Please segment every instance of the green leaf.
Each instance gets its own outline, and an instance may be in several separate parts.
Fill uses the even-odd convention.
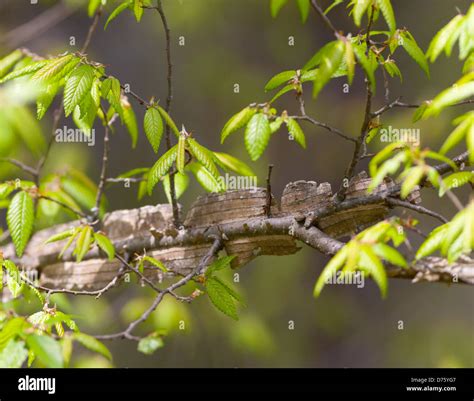
[[[6,56],[0,60],[0,79],[23,57],[23,52],[19,50],[14,50],[14,51],[10,53]]]
[[[213,305],[221,312],[235,320],[239,320],[238,319],[237,309],[232,295],[230,295],[226,287],[222,285],[219,281],[212,277],[209,277],[206,281],[205,285],[206,291]]]
[[[280,129],[281,125],[283,124],[284,120],[282,117],[277,117],[275,120],[270,123],[270,129],[272,134],[273,134]]]
[[[449,88],[445,90],[435,97],[429,106],[425,114],[425,118],[432,115],[438,115],[442,109],[473,96],[474,94],[474,81],[461,84],[456,84]]]
[[[171,129],[176,136],[178,138],[179,138],[180,132],[177,127],[176,125],[170,116],[166,111],[166,110],[161,107],[158,105],[156,105],[157,108],[166,123]]]
[[[32,74],[44,67],[50,60],[41,60],[25,66],[26,67],[19,68],[14,70],[8,74],[0,80],[0,84],[1,84],[10,80],[18,78],[27,75]]]
[[[100,5],[101,5],[102,1],[103,0],[90,0],[88,6],[88,15],[89,17],[93,17],[97,10]]]
[[[390,31],[393,35],[396,29],[396,22],[394,13],[390,0],[376,0],[377,4],[381,11],[389,27]]]
[[[151,335],[141,339],[138,344],[138,351],[147,355],[151,355],[158,349],[163,347],[164,346],[164,342],[160,336]]]
[[[215,280],[224,287],[229,295],[241,304],[245,306],[245,302],[241,295],[231,287],[220,279],[219,277],[213,276],[212,279]]]
[[[130,178],[137,175],[144,173],[149,171],[149,168],[145,167],[146,168],[135,168],[127,172],[121,174],[116,178]]]
[[[74,56],[70,54],[54,59],[48,61],[42,68],[35,72],[35,73],[32,77],[33,80],[44,81],[50,81],[57,77],[66,66],[73,60]]]
[[[160,261],[152,257],[148,256],[144,256],[142,259],[142,260],[147,262],[156,267],[157,267],[164,272],[168,272],[168,270],[164,264]]]
[[[291,118],[289,118],[286,122],[289,132],[294,139],[302,148],[306,149],[306,142],[304,133],[301,128],[297,121]]]
[[[355,54],[358,61],[362,67],[369,81],[371,88],[372,92],[375,92],[376,86],[375,72],[378,66],[375,56],[372,51],[369,51],[368,56],[366,54],[366,45],[364,44],[359,45],[353,42],[353,50]]]
[[[35,355],[38,360],[44,365],[49,368],[62,368],[64,365],[61,347],[59,342],[50,337],[45,335],[41,335],[31,334],[26,338],[26,342],[29,348]]]
[[[424,175],[424,171],[423,167],[419,166],[418,167],[414,167],[406,171],[406,178],[403,182],[401,189],[401,193],[400,194],[402,199],[405,199],[414,189],[420,182]]]
[[[407,31],[402,31],[398,34],[400,34],[402,45],[403,47],[410,56],[424,71],[429,78],[430,74],[429,66],[424,53],[419,47],[417,43],[411,34]]]
[[[107,255],[109,260],[113,260],[115,256],[115,249],[112,243],[108,237],[102,234],[98,233],[94,233],[94,238],[96,242],[100,249],[102,249]]]
[[[395,249],[383,243],[378,243],[371,246],[376,255],[383,259],[392,264],[400,267],[407,268],[408,266],[406,261],[404,257]]]
[[[392,78],[396,76],[399,77],[401,82],[403,81],[402,75],[400,70],[396,64],[394,60],[387,60],[383,65],[385,69],[389,74]]]
[[[104,30],[106,30],[109,24],[119,15],[132,4],[132,0],[130,0],[122,3],[112,11],[112,12],[108,18],[104,27]]]
[[[177,158],[176,165],[178,172],[183,173],[184,173],[185,162],[186,156],[186,136],[182,133],[179,138],[178,143]]]
[[[134,0],[134,7],[133,9],[135,17],[138,23],[141,19],[143,15],[144,10],[142,6],[142,0]]]
[[[112,360],[112,356],[110,352],[106,346],[101,342],[95,338],[89,335],[80,332],[76,332],[71,335],[73,339],[78,342],[86,348],[92,351],[100,354],[107,358],[107,359]]]
[[[24,191],[19,191],[13,198],[9,206],[7,213],[7,221],[11,237],[15,247],[17,255],[21,257],[27,244],[33,230],[34,220],[34,203],[32,198]]]
[[[359,268],[369,274],[374,280],[379,287],[382,298],[386,298],[388,284],[387,279],[387,275],[384,267],[380,260],[369,245],[361,245],[360,250]]]
[[[107,93],[107,99],[115,111],[120,117],[121,120],[123,121],[124,118],[122,104],[122,90],[119,79],[112,77],[108,77],[102,84],[101,90],[102,92],[102,96],[104,96],[104,93]]]
[[[257,110],[254,108],[247,107],[242,110],[230,118],[228,122],[225,125],[221,133],[221,143],[224,143],[225,139],[232,133],[245,126],[256,112]]]
[[[155,153],[157,153],[159,148],[163,133],[163,122],[159,111],[155,108],[148,108],[145,114],[144,121],[144,127],[145,133]]]
[[[474,171],[463,171],[461,172],[457,172],[452,174],[448,176],[443,179],[443,183],[440,187],[439,196],[443,196],[447,189],[453,189],[458,188],[468,183],[474,184]]]
[[[284,87],[274,95],[272,99],[269,101],[269,105],[273,103],[279,98],[288,92],[295,90],[295,85],[291,84]]]
[[[41,120],[52,103],[57,93],[59,87],[58,83],[48,84],[44,91],[38,96],[37,103],[37,116],[38,120]]]
[[[14,263],[9,260],[4,260],[4,266],[8,272],[7,281],[7,286],[12,295],[13,298],[17,298],[21,293],[23,289],[23,282],[20,278],[20,273],[17,267]]]
[[[348,252],[347,248],[343,246],[328,263],[324,268],[317,281],[314,288],[313,293],[314,297],[318,297],[327,281],[336,274],[337,271],[342,268],[347,258]]]
[[[175,161],[177,156],[177,145],[175,145],[162,156],[154,165],[150,170],[148,175],[147,186],[147,191],[150,196],[153,190],[156,185],[168,172]]]
[[[11,339],[3,350],[0,354],[0,368],[21,368],[28,356],[28,352],[25,347],[25,343],[22,341],[18,341]]]
[[[452,48],[456,40],[459,36],[460,32],[460,28],[465,18],[461,15],[457,15],[445,26],[438,32],[432,40],[427,51],[426,55],[432,63],[436,60],[443,50],[445,50],[447,56],[451,55]]]
[[[413,116],[413,122],[416,122],[423,118],[426,111],[429,105],[427,102],[425,102],[419,106],[416,110]]]
[[[270,0],[270,8],[271,14],[273,18],[276,18],[278,14],[282,7],[286,4],[288,0]]]
[[[0,200],[6,199],[10,194],[10,193],[14,191],[15,188],[14,185],[13,185],[9,183],[3,183],[1,184],[0,185]]]
[[[257,160],[263,153],[268,144],[271,135],[271,131],[268,119],[266,115],[262,113],[258,113],[253,116],[250,120],[247,126],[245,133],[245,145],[248,152],[250,156],[253,161]]]
[[[80,230],[80,227],[79,227],[75,229],[73,233],[69,238],[69,239],[64,246],[58,256],[58,259],[61,259],[65,251],[70,247],[74,240],[79,234]]]
[[[72,229],[53,235],[46,240],[45,243],[46,244],[47,244],[63,240],[72,236],[76,231],[76,229]]]
[[[214,157],[211,151],[204,147],[199,144],[196,140],[192,138],[188,138],[187,141],[191,154],[196,158],[198,162],[204,166],[213,176],[215,179],[219,179],[220,175],[214,162]]]
[[[27,324],[24,318],[20,317],[16,317],[9,320],[5,323],[0,331],[0,351],[4,350],[10,340],[14,338],[18,335],[22,333],[24,328]]]
[[[372,1],[373,0],[358,0],[354,1],[354,6],[352,11],[353,15],[354,23],[355,23],[357,27],[360,27],[363,15],[365,14],[368,8]]]
[[[293,79],[296,75],[296,71],[294,70],[290,70],[288,71],[284,71],[280,73],[277,74],[270,79],[265,86],[265,91],[267,92],[277,88],[282,85]]]
[[[75,70],[69,77],[66,82],[64,90],[64,108],[66,117],[70,115],[74,110],[75,107],[81,102],[88,92],[90,92],[94,78],[94,69],[88,65],[82,65]]]
[[[206,191],[211,192],[220,192],[225,190],[221,181],[216,179],[204,166],[198,163],[191,163],[188,167],[195,177],[198,182]]]
[[[466,118],[450,133],[448,137],[443,144],[440,150],[440,154],[445,154],[457,145],[466,135],[468,131],[474,127],[474,112],[470,112]]]
[[[137,143],[138,137],[138,127],[135,113],[131,105],[128,101],[122,101],[123,116],[123,120],[132,140],[132,147],[135,148]]]
[[[344,56],[345,62],[347,65],[347,70],[348,82],[350,85],[352,84],[355,72],[355,57],[351,42],[346,40],[345,45],[345,52]]]
[[[177,172],[174,176],[174,180],[175,190],[176,199],[179,199],[185,192],[189,185],[189,178],[186,174]],[[170,178],[169,174],[164,177],[163,181],[163,186],[168,202],[170,203],[172,202],[171,198],[170,187]]]
[[[204,276],[208,277],[212,276],[215,272],[219,271],[228,267],[230,267],[230,264],[232,261],[236,256],[234,255],[230,255],[232,256],[228,256],[222,257],[213,262],[207,269]]]
[[[81,230],[77,239],[75,251],[74,251],[76,258],[76,262],[81,262],[84,257],[87,253],[93,241],[93,235],[92,237],[93,231],[90,226],[85,226]]]
[[[253,177],[256,175],[249,166],[240,160],[230,155],[225,153],[213,152],[217,162],[222,168],[230,170],[240,175],[245,176]]]
[[[310,0],[297,0],[297,4],[300,12],[302,22],[305,23],[308,17],[310,9]]]

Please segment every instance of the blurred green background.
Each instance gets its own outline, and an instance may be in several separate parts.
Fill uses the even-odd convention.
[[[371,281],[363,290],[348,286],[328,286],[317,301],[312,296],[312,287],[327,259],[311,249],[304,248],[295,256],[259,258],[238,272],[240,281],[234,285],[245,295],[247,306],[240,311],[241,319],[236,323],[216,311],[204,296],[187,306],[168,299],[143,328],[143,334],[160,327],[171,330],[164,347],[151,356],[138,354],[135,343],[120,341],[110,343],[116,367],[474,367],[474,301],[472,287],[432,284],[413,285],[408,281],[390,280],[388,300],[381,300],[377,289]],[[288,4],[276,19],[271,19],[268,0],[163,0],[171,29],[175,94],[171,114],[209,148],[234,154],[251,163],[243,147],[243,134],[236,133],[221,147],[219,137],[220,130],[231,115],[250,103],[268,101],[272,95],[262,91],[266,81],[275,74],[286,69],[300,68],[332,35],[313,12],[304,26],[301,22],[295,5]],[[102,19],[88,52],[89,58],[105,64],[108,72],[145,98],[166,99],[166,72],[163,31],[158,14],[150,9],[138,25],[130,12],[125,12],[104,31]],[[288,182],[300,179],[330,182],[336,189],[352,153],[352,145],[319,128],[304,124],[308,145],[306,152],[289,140],[283,130],[273,138],[264,156],[252,166],[264,183],[268,163],[275,164],[272,185],[277,198]],[[41,55],[54,55],[62,52],[79,50],[90,23],[82,1],[67,1],[66,18],[46,30],[24,37],[18,34],[22,25],[57,6],[58,2],[42,0],[33,6],[28,0],[0,0],[0,56],[16,47],[24,46]],[[125,284],[99,300],[82,298],[66,299],[57,296],[56,302],[67,312],[80,316],[77,321],[83,331],[96,334],[117,331],[146,308],[152,298],[147,290],[131,284]],[[315,102],[307,96],[307,113],[356,137],[360,127],[364,105],[364,79],[359,71],[349,93],[343,93],[344,79],[333,80]],[[406,102],[419,102],[432,97],[459,77],[462,69],[455,52],[450,60],[443,57],[433,66],[431,80],[399,49],[395,57],[404,77],[403,84],[391,79],[391,98],[402,95]],[[465,12],[471,3],[467,0],[393,0],[398,26],[408,28],[425,50],[434,34],[457,13],[456,7]],[[397,128],[420,128],[423,145],[438,147],[451,129],[450,121],[463,110],[456,109],[415,125],[411,122],[412,110],[394,110],[385,115],[383,122]],[[130,151],[130,140],[123,127],[119,127],[112,139],[111,175],[116,175],[135,167],[151,166],[157,159],[142,133],[136,150]],[[82,169],[95,179],[99,176],[101,145],[99,139],[96,146],[56,144],[45,168],[54,171],[64,164]],[[136,189],[117,186],[106,190],[111,210],[167,202],[161,191],[137,204]],[[0,135],[0,153],[30,161],[35,160],[16,139]],[[347,32],[355,29],[346,9],[340,6],[330,13],[335,26]],[[78,351],[73,360],[73,366],[112,366],[100,357]],[[424,191],[427,205],[451,217],[454,212],[452,205],[438,199],[436,194]],[[297,103],[290,93],[277,103],[277,109],[297,113]],[[194,183],[181,200],[186,210],[203,190]],[[47,136],[52,117],[50,112],[40,124]],[[2,178],[19,175],[18,170],[8,170],[2,165]],[[382,86],[376,94],[376,107],[384,103]],[[430,230],[436,222],[427,218],[419,227]],[[144,111],[133,103],[139,122]],[[375,141],[369,146],[375,151],[382,146]],[[287,45],[289,36],[294,37],[294,46]],[[185,39],[185,46],[179,46],[179,36]],[[240,93],[234,93],[234,84],[240,85]],[[469,193],[461,191],[460,196],[465,201]],[[179,321],[185,322],[185,330],[179,330]],[[69,45],[71,37],[75,38],[75,45]],[[320,0],[326,7],[331,2]]]

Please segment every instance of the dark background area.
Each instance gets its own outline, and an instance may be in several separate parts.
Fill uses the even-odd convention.
[[[327,259],[311,249],[304,248],[295,256],[259,258],[239,271],[240,281],[237,286],[247,299],[247,307],[241,310],[241,320],[236,323],[217,312],[204,296],[187,307],[169,299],[155,314],[144,330],[165,326],[173,332],[166,339],[166,346],[150,357],[137,354],[134,343],[116,341],[111,344],[115,366],[182,367],[474,367],[474,302],[472,289],[463,285],[413,284],[404,280],[390,280],[388,299],[382,300],[374,283],[370,282],[362,289],[346,286],[328,286],[318,300],[312,297],[313,285]],[[172,33],[175,92],[172,109],[173,118],[211,149],[231,153],[251,163],[244,149],[242,132],[234,134],[221,146],[219,133],[230,116],[250,103],[268,101],[273,94],[265,94],[263,88],[269,78],[282,70],[300,68],[332,35],[313,12],[304,26],[293,4],[287,5],[275,20],[271,19],[268,0],[163,0]],[[166,72],[163,31],[158,14],[148,9],[139,25],[130,12],[125,12],[103,30],[104,16],[88,51],[89,58],[105,64],[108,72],[145,98],[166,99]],[[263,184],[269,162],[275,165],[272,184],[278,198],[287,182],[303,179],[330,183],[336,189],[352,154],[352,145],[324,130],[304,124],[308,145],[305,151],[289,140],[283,129],[274,137],[263,157],[252,166]],[[50,55],[79,50],[91,22],[82,6],[61,23],[18,44],[8,33],[58,3],[40,0],[38,5],[31,5],[29,0],[0,0],[0,55],[7,54],[14,46],[24,46],[39,54]],[[93,333],[116,331],[141,312],[152,299],[145,290],[126,284],[102,299],[56,300],[76,316],[82,330]],[[362,122],[365,95],[362,75],[359,70],[349,93],[343,93],[344,79],[332,80],[315,102],[307,95],[307,113],[356,137]],[[391,98],[402,96],[406,102],[419,102],[432,97],[460,77],[461,67],[455,51],[449,60],[442,56],[432,68],[430,80],[400,48],[394,56],[403,74],[403,84],[391,79]],[[398,26],[407,27],[424,50],[436,32],[457,13],[456,6],[465,12],[471,3],[467,0],[393,0]],[[451,129],[450,120],[463,112],[458,109],[416,124],[412,123],[412,110],[395,110],[385,114],[383,122],[397,128],[420,128],[423,145],[438,148]],[[122,126],[112,138],[111,175],[117,175],[132,168],[151,166],[156,158],[141,129],[137,149],[130,151],[130,140]],[[82,169],[95,179],[99,176],[101,145],[98,134],[97,145],[91,149],[85,145],[56,144],[46,168],[52,170],[66,164]],[[108,188],[107,195],[111,210],[167,202],[161,190],[137,204],[136,189],[119,187]],[[357,32],[344,6],[339,6],[330,14],[335,26],[346,32]],[[455,211],[451,204],[428,191],[423,191],[428,206],[451,217]],[[108,362],[99,357],[77,353],[74,366],[108,366]],[[297,113],[298,104],[290,93],[277,102],[277,109]],[[194,181],[181,201],[186,209],[203,190]],[[375,107],[384,104],[382,81],[380,75]],[[421,229],[428,231],[437,222],[422,217]],[[50,112],[41,124],[47,136],[52,118]],[[140,127],[144,112],[137,103],[133,103]],[[374,152],[383,146],[375,141],[369,146]],[[178,330],[179,320],[186,321],[186,330]],[[294,36],[295,46],[288,46],[288,36]],[[185,46],[178,46],[178,37],[185,37]],[[76,37],[76,46],[69,46],[70,37]],[[468,192],[459,192],[463,201],[467,201]],[[234,84],[239,84],[241,93],[234,93]],[[288,330],[288,321],[294,321],[294,330]],[[71,8],[81,1],[69,1]],[[397,329],[401,320],[404,330]]]

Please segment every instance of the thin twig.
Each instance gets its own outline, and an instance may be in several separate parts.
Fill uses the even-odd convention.
[[[275,165],[271,164],[268,167],[267,183],[266,192],[266,198],[265,213],[267,217],[271,217],[271,203],[272,199],[271,182],[271,178],[272,170],[274,166]]]
[[[123,276],[125,272],[125,268],[122,266],[117,273],[117,275],[105,286],[101,289],[92,291],[80,290],[80,291],[64,289],[53,289],[43,286],[35,284],[30,280],[22,275],[22,280],[26,282],[28,285],[33,287],[38,290],[46,292],[51,295],[52,294],[60,293],[77,296],[95,296],[97,300],[105,293],[116,285],[119,279]]]
[[[57,204],[63,207],[64,208],[69,210],[78,216],[82,218],[86,218],[87,216],[85,213],[66,204],[58,200],[44,195],[41,195],[37,198],[49,201]]]
[[[80,53],[84,54],[87,50],[91,42],[92,37],[96,29],[102,13],[103,7],[102,3],[96,11],[94,17],[93,16],[93,21],[89,28],[85,41],[80,51]]]
[[[361,152],[365,144],[366,137],[369,131],[370,123],[372,119],[372,101],[373,95],[370,81],[368,76],[366,75],[365,79],[367,91],[364,118],[360,132],[359,138],[356,141],[352,158],[346,170],[344,178],[338,191],[334,198],[338,201],[342,201],[345,197],[345,193],[348,187],[348,182],[353,177],[357,165],[360,160]],[[372,6],[367,27],[367,34],[366,45],[367,47],[366,54],[370,53],[370,34],[373,21],[374,11],[373,6]]]
[[[173,74],[173,68],[171,54],[171,35],[170,30],[161,0],[157,0],[157,5],[156,9],[160,16],[165,34],[166,44],[167,74],[167,96],[165,108],[166,112],[170,114],[172,99],[173,101],[173,86],[172,82]],[[179,210],[177,202],[174,175],[170,175],[170,196],[172,204],[174,223],[177,228],[180,224],[179,219]],[[170,131],[169,125],[167,125],[165,134],[166,138],[166,145],[168,150],[172,147]]]
[[[328,124],[318,121],[311,117],[307,115],[303,115],[299,116],[290,116],[290,118],[307,121],[317,126],[325,129],[330,132],[331,132],[348,141],[354,142],[354,143],[358,141],[354,138],[350,137],[338,129],[328,125]]]
[[[400,97],[395,100],[385,105],[378,110],[372,113],[372,117],[376,117],[381,115],[386,112],[394,108],[418,108],[422,106],[424,104],[419,104],[407,103],[401,102],[401,97]],[[470,99],[468,99],[451,105],[451,107],[460,106],[474,103],[474,100]]]
[[[11,164],[19,168],[25,172],[35,177],[37,173],[35,169],[29,166],[18,160],[10,158],[0,158],[0,162],[6,162]]]
[[[337,29],[334,26],[323,10],[319,5],[316,0],[311,0],[311,4],[313,8],[318,14],[322,19],[327,26],[334,34],[338,39],[341,35]]]
[[[150,307],[137,319],[131,323],[129,325],[126,329],[118,333],[103,335],[97,335],[96,338],[102,340],[112,340],[120,338],[124,338],[137,341],[141,338],[133,335],[132,333],[138,325],[147,320],[149,316],[153,313],[167,294],[173,294],[176,289],[185,285],[197,275],[201,274],[201,273],[209,263],[212,257],[222,249],[223,243],[221,238],[215,238],[214,241],[209,250],[196,267],[184,277],[167,288],[159,292]]]
[[[417,213],[428,215],[437,219],[443,223],[447,223],[449,221],[445,217],[438,213],[426,208],[422,206],[416,205],[409,202],[400,200],[400,199],[389,197],[385,200],[387,204],[393,207],[398,206],[396,207],[401,207],[412,210],[419,212]]]
[[[101,171],[96,197],[95,204],[94,210],[93,208],[94,217],[97,218],[100,213],[100,206],[105,187],[107,170],[109,154],[109,123],[107,122],[104,129],[103,152],[102,160]]]

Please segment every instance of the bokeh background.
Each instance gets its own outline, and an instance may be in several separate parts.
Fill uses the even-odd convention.
[[[143,327],[143,334],[162,327],[169,330],[164,347],[149,357],[136,352],[136,343],[117,341],[109,344],[114,356],[113,365],[102,358],[80,350],[75,351],[72,366],[162,367],[474,367],[474,301],[472,287],[429,284],[412,285],[408,280],[390,280],[388,299],[382,300],[375,285],[370,282],[362,290],[351,286],[328,286],[317,301],[312,296],[313,285],[327,259],[311,249],[304,248],[295,256],[259,258],[239,271],[240,282],[235,285],[246,298],[247,306],[240,311],[241,319],[236,323],[216,311],[204,296],[188,306],[168,299]],[[171,115],[211,149],[232,153],[251,163],[244,150],[242,133],[236,133],[221,147],[219,138],[220,130],[231,115],[250,103],[269,100],[271,96],[263,91],[266,80],[282,70],[300,68],[332,35],[314,13],[303,26],[294,3],[287,5],[276,19],[271,19],[268,0],[163,0],[171,29],[175,93]],[[163,31],[158,14],[150,9],[138,25],[130,12],[125,12],[104,31],[102,19],[88,52],[89,58],[105,64],[108,71],[145,98],[166,99],[166,72]],[[352,145],[315,126],[303,125],[309,148],[305,151],[289,140],[284,130],[274,137],[261,160],[251,165],[263,183],[269,162],[274,164],[273,189],[278,197],[288,182],[300,179],[330,182],[336,189],[352,153]],[[58,1],[41,0],[33,6],[29,0],[0,0],[0,56],[21,45],[43,56],[79,50],[90,24],[83,1],[64,1],[63,17],[52,26],[31,32],[23,25],[58,6]],[[117,331],[146,308],[152,298],[148,290],[128,283],[100,299],[56,297],[55,301],[66,311],[72,313],[83,331],[97,334]],[[307,97],[307,113],[356,137],[360,126],[364,105],[364,79],[359,71],[349,93],[343,93],[343,78],[331,82],[315,102]],[[403,83],[391,79],[391,98],[402,95],[406,102],[419,102],[432,97],[460,77],[461,66],[455,51],[450,60],[443,57],[433,66],[430,81],[412,60],[399,48],[395,57],[403,74]],[[398,26],[409,28],[422,48],[426,49],[432,36],[458,12],[456,7],[465,12],[472,3],[468,0],[393,0]],[[135,167],[151,166],[156,159],[142,131],[136,149],[130,152],[130,140],[123,127],[119,127],[112,139],[111,175],[116,175]],[[397,128],[420,128],[423,145],[438,147],[451,128],[450,121],[463,110],[456,109],[415,125],[411,122],[412,110],[395,110],[385,114],[383,122]],[[99,177],[101,142],[92,148],[82,144],[56,144],[46,167],[50,172],[68,164],[81,169],[95,179]],[[162,191],[137,203],[136,188],[115,187],[107,189],[110,210],[167,202]],[[14,137],[6,140],[0,133],[0,155],[20,157],[27,162],[35,160]],[[356,30],[343,5],[330,12],[335,26],[347,32]],[[426,190],[423,195],[427,205],[449,216],[455,212],[452,205]],[[277,109],[297,113],[297,104],[291,93],[277,103]],[[186,209],[203,190],[194,182],[181,201]],[[50,112],[40,124],[45,135],[49,135],[52,117]],[[428,231],[437,221],[422,218],[421,229]],[[375,106],[384,104],[383,90],[379,83]],[[19,173],[1,166],[2,179]],[[139,121],[143,118],[143,110],[133,102]],[[382,146],[375,140],[370,146],[375,151]],[[289,36],[294,36],[294,46],[287,45]],[[460,192],[461,199],[468,200],[468,192]],[[178,330],[181,319],[185,322],[185,330]],[[184,37],[185,46],[178,46],[179,37]],[[234,84],[240,85],[240,93],[234,93]],[[294,330],[289,330],[289,321],[294,321]],[[75,38],[75,45],[70,45],[71,36]]]

